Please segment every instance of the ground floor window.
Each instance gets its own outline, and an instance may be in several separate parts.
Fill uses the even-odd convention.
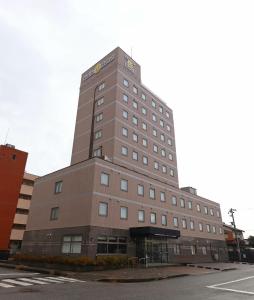
[[[97,253],[100,254],[115,254],[113,253],[126,254],[127,252],[127,237],[118,237],[112,236],[106,237],[108,236],[101,236],[97,238]]]
[[[204,245],[202,248],[202,252],[204,256],[205,255],[207,254],[207,249]]]
[[[68,236],[64,236],[63,238],[62,247],[62,253],[67,254],[77,254],[81,253],[82,236],[80,235],[72,235]]]

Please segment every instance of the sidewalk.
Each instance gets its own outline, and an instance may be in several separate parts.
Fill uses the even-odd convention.
[[[47,274],[74,277],[86,281],[120,282],[141,282],[166,279],[186,276],[193,275],[204,275],[209,273],[213,273],[230,270],[234,270],[238,269],[238,265],[231,263],[217,263],[195,264],[191,264],[187,266],[178,265],[174,265],[165,267],[140,268],[127,268],[121,269],[100,271],[82,272],[74,272],[50,269],[42,268],[31,267],[19,265],[12,265],[5,263],[0,263],[0,266],[3,267],[15,268],[21,270],[44,273]]]

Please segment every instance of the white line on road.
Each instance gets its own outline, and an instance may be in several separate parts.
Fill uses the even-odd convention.
[[[19,280],[32,283],[44,285],[48,284],[48,282],[39,281],[39,280],[31,278],[18,278]]]
[[[15,286],[3,283],[0,282],[0,287],[9,288],[13,287]]]
[[[47,277],[47,278],[60,280],[60,281],[75,282],[86,282],[84,281],[72,278],[59,276],[57,277]]]
[[[45,277],[41,277],[39,278],[35,278],[41,281],[44,281],[54,283],[65,283],[63,282],[58,280],[52,279]]]
[[[210,286],[207,286],[207,288],[217,289],[220,290],[229,291],[231,292],[245,294],[254,295],[254,292],[251,292],[239,290],[232,289],[220,287],[220,286],[224,285],[238,282],[254,278],[254,276],[249,276],[251,277],[246,277],[239,279],[235,280],[222,283],[215,284]]]
[[[1,281],[9,283],[11,283],[22,286],[29,286],[34,284],[18,281],[19,280],[9,279],[5,279]]]
[[[39,273],[0,273],[0,276],[11,276],[15,275],[19,276],[28,275],[32,275],[30,276],[41,274]]]

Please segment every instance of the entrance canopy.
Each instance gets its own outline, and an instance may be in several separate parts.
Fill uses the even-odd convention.
[[[146,226],[148,227],[136,227],[130,228],[130,236],[133,237],[145,237],[152,236],[157,237],[155,236],[161,237],[165,237],[172,238],[176,239],[180,237],[180,231],[178,230],[168,229],[164,228],[152,227]]]

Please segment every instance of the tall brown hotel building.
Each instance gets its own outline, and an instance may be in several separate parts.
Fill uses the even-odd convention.
[[[71,162],[70,166],[39,178],[35,184],[27,227],[23,241],[23,252],[47,255],[81,255],[93,257],[100,255],[126,255],[143,259],[150,265],[163,263],[223,260],[227,259],[220,208],[219,204],[199,196],[194,188],[188,187],[179,189],[173,116],[172,110],[158,97],[142,84],[140,65],[118,47],[82,75]]]

